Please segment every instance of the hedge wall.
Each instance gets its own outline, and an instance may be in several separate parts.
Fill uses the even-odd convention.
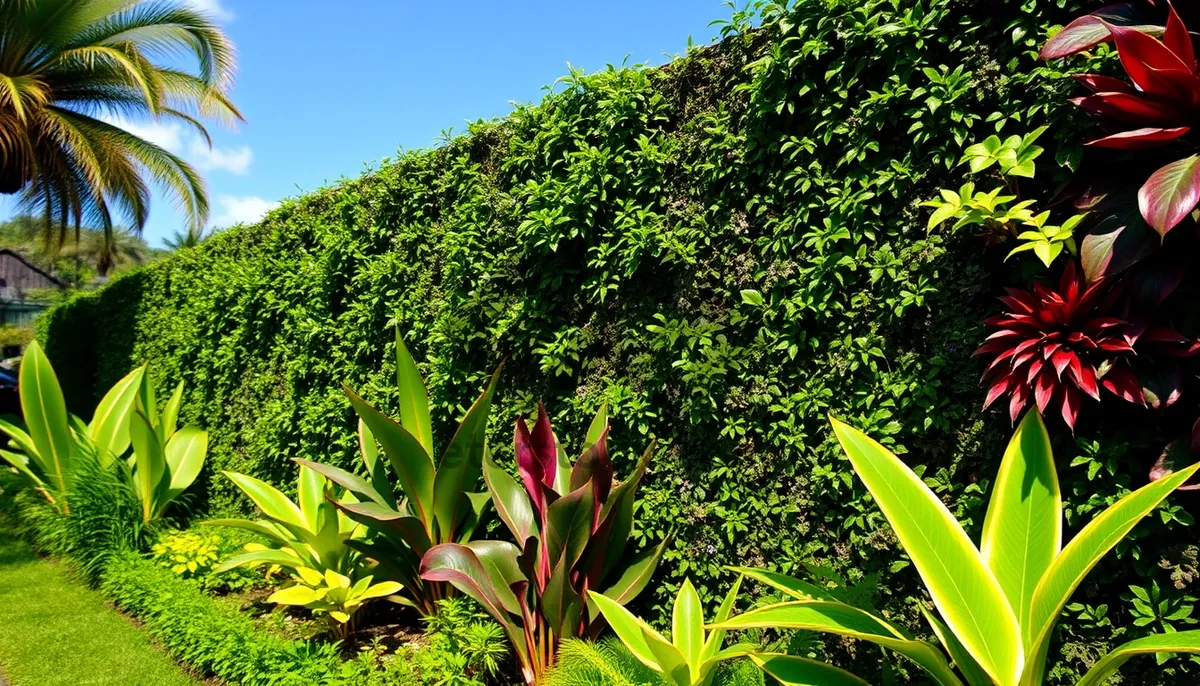
[[[511,421],[544,398],[566,443],[574,448],[597,404],[611,403],[620,472],[654,435],[662,445],[645,492],[643,536],[677,535],[646,609],[659,611],[685,574],[714,595],[730,581],[722,564],[762,564],[840,579],[850,593],[918,627],[919,581],[831,438],[825,415],[832,413],[891,443],[976,530],[982,525],[984,497],[1011,427],[1006,417],[980,413],[979,364],[970,357],[1001,286],[1034,275],[1005,271],[1002,249],[969,235],[927,235],[920,201],[964,179],[957,162],[964,145],[1001,127],[1006,134],[1049,125],[1038,181],[1048,188],[1068,172],[1082,120],[1063,102],[1073,85],[1034,57],[1051,26],[1067,22],[1087,4],[1076,0],[800,0],[735,14],[718,45],[693,51],[660,69],[614,68],[588,75],[573,72],[538,106],[521,106],[501,121],[481,122],[437,149],[403,153],[369,174],[288,202],[256,226],[240,226],[56,308],[41,321],[41,333],[78,409],[134,365],[150,360],[156,377],[187,380],[186,416],[211,429],[211,467],[249,472],[291,488],[292,456],[355,465],[352,412],[339,387],[344,381],[391,410],[395,405],[392,328],[397,325],[429,378],[442,439],[496,364],[506,361],[491,441],[501,459],[511,456]],[[1065,623],[1054,683],[1065,683],[1115,638],[1108,623],[1134,627],[1119,640],[1193,621],[1148,614],[1129,587],[1189,607],[1197,553],[1184,498],[1180,498],[1092,575]],[[1127,431],[1093,413],[1074,439],[1060,425],[1056,437],[1072,532],[1101,506],[1140,483],[1162,437]],[[815,638],[810,647],[885,683],[878,651]],[[1160,670],[1130,670],[1129,683],[1173,683],[1196,670],[1177,657]],[[206,496],[213,512],[245,508],[227,482],[210,476]]]

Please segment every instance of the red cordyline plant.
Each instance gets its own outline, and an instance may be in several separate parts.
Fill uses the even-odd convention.
[[[1008,397],[1010,416],[1014,422],[1032,401],[1043,414],[1050,407],[1057,409],[1066,424],[1073,430],[1084,395],[1099,401],[1101,388],[1127,401],[1144,404],[1142,386],[1127,365],[1127,358],[1135,353],[1126,320],[1107,315],[1110,304],[1105,283],[1101,280],[1088,287],[1080,270],[1071,262],[1063,273],[1057,291],[1035,283],[1032,292],[1012,289],[1001,300],[1009,310],[984,322],[992,332],[975,354],[990,359],[983,377],[989,388],[985,402],[985,409],[1003,397]]]
[[[1196,148],[1186,140],[1200,121],[1200,71],[1192,38],[1178,13],[1169,3],[1166,28],[1150,25],[1132,25],[1137,9],[1131,4],[1113,5],[1072,22],[1045,45],[1040,55],[1047,60],[1081,52],[1103,42],[1113,42],[1129,82],[1093,73],[1076,78],[1093,93],[1072,101],[1102,121],[1109,133],[1087,143],[1093,147],[1126,150],[1139,150],[1168,147],[1179,148],[1181,157],[1161,167],[1149,177],[1138,193],[1138,205],[1145,221],[1163,236],[1185,219],[1200,201],[1200,154],[1185,155]]]
[[[432,547],[421,560],[421,574],[425,580],[448,582],[477,601],[505,630],[513,644],[526,684],[541,683],[543,673],[555,663],[559,644],[564,638],[597,637],[605,623],[588,599],[588,592],[597,592],[624,606],[645,588],[656,568],[670,537],[657,547],[630,556],[637,488],[647,468],[655,446],[646,450],[630,478],[617,482],[607,448],[607,411],[602,408],[590,426],[581,456],[572,464],[556,438],[544,408],[539,405],[539,415],[531,432],[524,419],[517,419],[514,445],[520,483],[485,455],[484,478],[495,508],[518,544],[501,541],[475,541],[465,544],[445,544]]]

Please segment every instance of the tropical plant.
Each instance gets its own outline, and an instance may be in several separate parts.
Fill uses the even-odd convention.
[[[202,228],[192,226],[182,231],[175,231],[171,237],[164,240],[164,244],[168,250],[176,251],[197,246],[206,238],[205,234]]]
[[[350,544],[379,563],[380,576],[402,583],[414,607],[424,616],[433,613],[437,601],[447,596],[450,586],[420,578],[420,557],[436,544],[465,542],[471,539],[487,505],[488,494],[469,492],[479,481],[485,449],[485,434],[499,369],[465,415],[436,467],[433,460],[433,440],[428,393],[414,361],[397,330],[395,339],[398,390],[400,394],[400,422],[388,417],[347,387],[343,388],[359,418],[359,449],[370,480],[364,479],[339,468],[301,459],[300,464],[330,479],[357,496],[356,500],[334,503],[345,515],[366,527],[371,537]],[[389,462],[395,475],[399,492],[394,492],[386,473]],[[387,460],[380,460],[380,447]]]
[[[517,420],[514,440],[516,460],[523,486],[485,454],[484,476],[493,504],[519,545],[498,541],[440,544],[428,550],[421,561],[421,576],[427,580],[448,582],[480,603],[505,630],[512,642],[526,683],[536,684],[555,661],[558,645],[565,638],[597,635],[603,626],[600,612],[588,602],[590,591],[597,589],[621,606],[631,601],[644,589],[656,568],[668,541],[628,558],[626,554],[633,527],[637,489],[655,449],[653,444],[645,451],[630,479],[616,483],[607,447],[608,419],[605,407],[594,418],[585,438],[585,449],[573,466],[555,435],[545,408],[541,404],[532,433],[523,418]]]
[[[984,322],[991,332],[976,353],[989,361],[983,377],[988,390],[984,405],[985,409],[1004,396],[1009,397],[1009,413],[1013,422],[1032,401],[1042,413],[1050,406],[1058,409],[1064,422],[1073,430],[1084,394],[1099,401],[1101,388],[1129,402],[1145,404],[1141,383],[1122,359],[1133,354],[1134,331],[1127,322],[1112,315],[1112,303],[1106,283],[1098,282],[1088,286],[1072,260],[1063,272],[1057,292],[1035,282],[1032,292],[1011,289],[1000,299],[1009,310]]]
[[[1047,58],[1062,57],[1084,50],[1104,41],[1112,41],[1129,82],[1098,74],[1083,75],[1077,78],[1092,94],[1072,100],[1081,108],[1100,119],[1110,131],[1105,135],[1089,142],[1088,146],[1126,150],[1140,150],[1178,145],[1190,136],[1200,110],[1200,72],[1191,35],[1173,6],[1169,2],[1166,27],[1128,26],[1110,22],[1102,15],[1088,15],[1063,31],[1043,48],[1042,55]],[[1138,192],[1139,207],[1146,222],[1163,237],[1193,211],[1200,200],[1200,154],[1191,154],[1166,164],[1151,175]],[[1194,151],[1195,144],[1187,144],[1184,148]]]
[[[706,637],[701,599],[690,580],[685,578],[673,604],[671,641],[667,639],[647,623],[631,613],[621,604],[599,593],[589,592],[589,597],[618,637],[637,659],[660,675],[672,686],[710,686],[717,667],[723,661],[747,656],[756,652],[758,645],[749,643],[739,644],[722,650],[726,631],[722,629],[711,630]],[[725,597],[716,615],[714,623],[719,624],[727,620],[733,609],[742,580],[740,575]]]
[[[546,676],[543,686],[668,686],[663,677],[638,660],[617,637],[608,637],[596,643],[579,639],[566,639],[560,648],[558,662]],[[714,686],[764,686],[763,673],[748,660],[724,663],[717,670],[712,682]]]
[[[335,624],[335,631],[342,632],[360,605],[376,596],[365,596],[371,589],[383,596],[393,596],[402,589],[399,583],[371,584],[367,561],[348,543],[362,535],[362,528],[337,509],[337,505],[356,502],[353,493],[336,494],[334,485],[319,473],[301,463],[298,482],[299,505],[268,484],[251,476],[230,472],[223,472],[261,511],[266,520],[218,519],[206,521],[204,525],[234,527],[260,534],[274,543],[277,548],[247,543],[246,552],[228,558],[213,571],[214,575],[241,566],[277,565],[288,570],[297,584],[273,602],[311,606],[313,610],[328,611]]]
[[[187,531],[172,531],[162,536],[151,548],[152,557],[159,565],[172,570],[176,575],[186,578],[198,577],[206,574],[219,562],[221,537],[211,532]]]
[[[97,407],[90,422],[85,425],[79,418],[69,414],[56,374],[40,345],[34,340],[25,350],[19,373],[18,390],[25,425],[0,419],[0,429],[19,452],[0,450],[0,456],[63,514],[70,514],[68,498],[75,471],[82,461],[94,459],[103,468],[109,467],[130,445],[129,421],[145,371],[144,366],[136,369],[120,380],[108,391]]]
[[[362,605],[373,599],[390,596],[400,591],[402,587],[398,582],[386,581],[374,585],[372,575],[364,576],[353,582],[350,577],[328,569],[321,573],[311,568],[301,566],[294,568],[296,583],[273,593],[267,600],[277,604],[302,606],[316,613],[325,613],[336,622],[338,628],[349,625],[354,614]]]
[[[145,182],[146,175],[178,197],[193,224],[202,225],[207,220],[208,202],[203,180],[189,164],[173,153],[112,123],[110,117],[146,116],[183,122],[211,144],[200,118],[233,121],[242,117],[227,96],[235,68],[234,49],[224,34],[203,12],[178,1],[144,0],[98,3],[91,0],[15,1],[0,2],[0,171],[0,193],[21,193],[21,207],[44,217],[46,232],[57,231],[60,245],[70,223],[77,229],[85,219],[112,236],[114,211],[121,213],[137,231],[147,222],[150,195]],[[195,59],[195,74],[181,69],[183,56]]]
[[[160,413],[157,408],[153,383],[144,373],[137,408],[130,417],[129,431],[133,454],[130,464],[131,482],[142,504],[143,521],[148,522],[161,517],[168,506],[190,487],[200,473],[206,457],[208,440],[207,432],[191,425],[178,428],[178,414],[185,384],[180,382]]]
[[[1039,412],[1029,411],[1017,429],[1004,454],[985,517],[981,545],[977,548],[944,504],[922,479],[891,452],[859,431],[832,419],[834,431],[857,474],[875,499],[922,578],[940,617],[924,612],[931,627],[959,670],[956,674],[941,651],[909,634],[880,616],[836,601],[817,586],[766,571],[736,569],[787,594],[796,600],[759,608],[712,627],[726,629],[775,627],[821,631],[873,642],[904,655],[922,668],[941,686],[1039,686],[1044,683],[1054,627],[1073,592],[1096,564],[1171,493],[1200,470],[1200,462],[1136,490],[1093,518],[1066,546],[1062,545],[1063,506],[1049,438]],[[1134,654],[1165,652],[1200,653],[1200,630],[1153,635],[1124,644],[1094,664],[1078,686],[1099,686]]]

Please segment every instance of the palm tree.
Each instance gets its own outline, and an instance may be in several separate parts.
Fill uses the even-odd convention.
[[[190,227],[185,231],[175,231],[172,237],[164,240],[164,244],[167,249],[172,251],[176,251],[197,246],[206,238],[204,231],[195,227]]]
[[[95,267],[97,277],[106,278],[113,269],[130,265],[140,265],[148,261],[150,252],[146,243],[130,229],[122,227],[107,233],[91,229],[84,229],[80,240],[62,252],[61,257]]]
[[[234,49],[222,31],[201,11],[168,0],[0,0],[0,193],[20,194],[19,209],[42,216],[47,244],[55,237],[60,248],[72,226],[78,241],[83,224],[99,228],[110,243],[114,242],[114,212],[139,233],[147,221],[150,197],[147,178],[178,197],[193,226],[203,227],[209,212],[206,187],[198,173],[180,157],[111,123],[112,118],[174,119],[192,127],[212,145],[201,119],[210,118],[229,123],[242,117],[227,96],[235,68]],[[177,65],[181,55],[195,60],[195,74],[155,62],[156,58]]]

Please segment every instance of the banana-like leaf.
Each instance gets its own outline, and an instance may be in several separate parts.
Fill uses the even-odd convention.
[[[5,450],[0,450],[0,459],[2,459],[15,469],[36,487],[44,487],[44,483],[29,467],[29,461],[26,455]]]
[[[654,573],[672,537],[668,535],[660,545],[655,548],[645,550],[634,557],[619,578],[602,593],[604,595],[623,605],[632,601],[645,589]]]
[[[98,405],[88,426],[87,435],[98,449],[102,465],[110,464],[112,459],[123,455],[130,447],[129,425],[130,414],[135,408],[138,392],[147,368],[143,365],[131,372],[120,380],[107,392]]]
[[[433,455],[433,442],[428,393],[415,361],[406,347],[397,326],[395,333],[396,355],[397,387],[399,391],[401,424],[425,449],[428,455]]]
[[[867,682],[852,674],[831,665],[805,658],[776,654],[757,654],[749,656],[751,660],[765,673],[777,680],[784,686],[870,686]]]
[[[575,632],[571,627],[576,625],[582,610],[581,598],[571,583],[571,570],[567,563],[565,556],[560,556],[550,571],[545,587],[541,592],[539,602],[541,613],[553,635],[571,635]]]
[[[1023,637],[1032,633],[1029,614],[1037,584],[1061,549],[1062,531],[1062,501],[1049,437],[1039,412],[1030,410],[1015,432],[1007,448],[994,485],[984,524],[980,553],[1002,588],[1017,618]]]
[[[672,641],[679,650],[692,671],[691,680],[696,680],[698,676],[697,670],[702,662],[705,642],[703,608],[699,595],[688,578],[686,578],[676,596],[672,612]]]
[[[495,463],[489,451],[486,450],[484,460],[484,479],[494,505],[501,519],[509,528],[516,540],[524,541],[536,533],[537,527],[534,510],[528,495],[520,483]]]
[[[234,472],[224,471],[225,475],[254,502],[267,517],[289,527],[289,530],[298,529],[302,530],[306,529],[305,518],[299,507],[283,494],[270,485],[256,478]]]
[[[323,528],[320,519],[320,505],[325,501],[324,492],[326,482],[323,476],[317,472],[301,465],[299,472],[298,487],[298,505],[304,519],[304,528],[315,534],[319,534]]]
[[[950,668],[941,652],[930,644],[907,638],[887,622],[865,611],[843,603],[810,600],[788,602],[755,609],[708,628],[732,630],[763,628],[777,629],[782,628],[826,632],[875,643],[905,656],[923,668],[942,686],[961,686],[961,682]]]
[[[589,482],[552,503],[547,510],[546,523],[547,530],[543,534],[549,560],[553,564],[563,556],[567,562],[567,569],[571,570],[582,554],[592,535],[594,493],[592,486]]]
[[[948,627],[930,611],[921,605],[920,609],[939,640],[951,657],[954,664],[962,674],[970,686],[993,686],[993,682]]]
[[[656,656],[647,643],[646,635],[656,636],[661,640],[666,641],[658,632],[630,612],[621,604],[602,594],[589,591],[589,600],[604,618],[617,636],[637,659],[651,669],[661,672],[663,671]]]
[[[727,620],[732,612],[744,577],[739,575],[723,600],[714,619],[714,624],[719,624]],[[709,661],[720,651],[726,634],[725,630],[717,629],[710,632],[706,638],[701,655],[701,661]]]
[[[168,440],[165,450],[165,456],[170,472],[169,490],[167,496],[169,502],[191,486],[201,471],[207,454],[207,432],[189,425],[179,430]]]
[[[1075,686],[1103,686],[1114,673],[1133,656],[1158,653],[1186,653],[1193,654],[1200,653],[1200,630],[1191,630],[1172,633],[1156,634],[1122,644],[1099,660]]]
[[[468,410],[442,456],[434,477],[433,496],[434,512],[443,540],[453,540],[455,527],[461,518],[462,493],[475,490],[482,471],[487,424],[496,384],[502,369],[502,365],[491,376],[486,388]]]
[[[797,600],[819,600],[833,602],[838,602],[838,598],[824,589],[810,583],[767,570],[743,567],[728,567],[729,570],[772,587]]]
[[[322,476],[360,497],[380,505],[393,509],[371,483],[369,483],[363,478],[337,467],[300,458],[293,458],[293,461],[314,473]]]
[[[53,368],[38,343],[34,341],[26,348],[19,371],[19,389],[20,401],[28,432],[46,477],[61,494],[66,491],[74,442],[69,424],[63,395]]]
[[[1200,467],[1198,463],[1130,493],[1090,521],[1065,547],[1046,572],[1036,589],[1031,610],[1031,627],[1035,632],[1027,650],[1028,655],[1023,683],[1040,683],[1044,670],[1054,626],[1070,596],[1091,570],[1139,522],[1159,505],[1170,493],[1190,479]]]
[[[265,564],[272,564],[294,569],[304,564],[300,558],[284,550],[267,549],[243,553],[229,558],[215,568],[212,573],[217,574],[242,566],[257,566]]]
[[[148,521],[159,513],[162,497],[165,493],[165,487],[160,494],[160,487],[167,483],[167,470],[164,449],[159,437],[147,416],[141,410],[137,410],[131,418],[129,428],[136,464],[136,470],[134,476],[135,487],[142,504],[143,516],[144,521]]]
[[[183,394],[184,386],[184,382],[180,381],[167,401],[156,425],[161,440],[165,443],[177,430],[178,416]]]
[[[416,516],[424,524],[432,539],[434,535],[434,490],[435,470],[432,458],[419,441],[402,426],[373,407],[345,385],[343,388],[355,411],[378,442],[391,463],[399,484]]]
[[[831,418],[835,433],[858,475],[871,493],[914,563],[944,620],[992,679],[1001,686],[1014,686],[1020,674],[1023,657],[1020,626],[1000,584],[984,563],[979,552],[950,512],[925,483],[891,452],[856,429]]]
[[[360,452],[367,469],[373,489],[386,505],[394,509],[398,506],[392,487],[384,467],[384,462],[379,459],[378,443],[363,420],[359,417],[357,425],[357,433]]]

